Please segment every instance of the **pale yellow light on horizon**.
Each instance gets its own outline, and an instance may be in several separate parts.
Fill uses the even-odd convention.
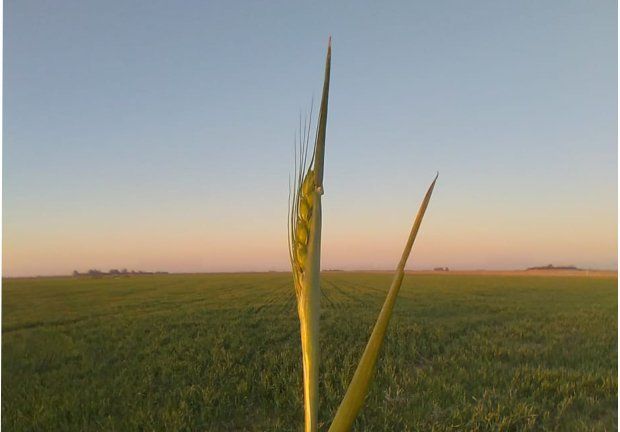
[[[105,232],[86,226],[37,232],[22,230],[5,232],[3,250],[3,276],[57,275],[70,273],[74,270],[124,268],[149,271],[192,272],[289,270],[286,233],[281,224],[274,223],[259,231],[250,225],[240,225],[233,219],[230,224],[187,223],[183,225],[163,224],[155,231],[156,222],[152,222],[141,229],[136,225]],[[559,223],[535,231],[531,222],[521,220],[521,225],[506,224],[501,221],[462,228],[459,221],[435,215],[431,214],[424,222],[409,263],[408,268],[428,268],[443,266],[465,269],[515,269],[530,265],[565,264],[612,269],[617,268],[616,235],[607,223],[592,227],[589,231],[571,229],[570,223]],[[407,217],[382,227],[376,220],[361,219],[358,224],[336,219],[325,225],[321,267],[325,269],[390,269],[395,268],[410,226]],[[375,226],[375,229],[363,229],[358,225]]]

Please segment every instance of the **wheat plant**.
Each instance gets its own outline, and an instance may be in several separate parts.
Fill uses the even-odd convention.
[[[360,361],[345,395],[336,413],[333,421],[329,429],[330,432],[342,432],[350,430],[352,424],[361,408],[372,378],[377,360],[386,332],[387,326],[391,317],[396,298],[404,277],[404,269],[434,188],[438,175],[438,173],[427,191],[415,219],[387,296]]]
[[[331,61],[331,41],[330,37],[327,53],[324,82],[314,146],[309,161],[308,152],[310,140],[311,118],[303,124],[300,119],[299,153],[296,157],[295,175],[290,206],[289,235],[289,251],[293,274],[300,324],[303,372],[305,432],[316,432],[318,428],[319,382],[319,357],[320,283],[321,221],[322,217],[321,200],[323,193],[323,173]],[[410,234],[385,301],[359,364],[331,425],[329,432],[349,431],[367,394],[397,295],[404,277],[404,269],[436,182],[437,175],[429,187],[414,221]]]
[[[325,68],[325,77],[315,142],[311,160],[307,161],[310,128],[311,120],[305,125],[300,137],[299,163],[296,167],[296,175],[290,216],[289,249],[292,266],[300,323],[303,371],[305,432],[315,432],[318,428],[318,412],[319,396],[318,392],[319,374],[319,330],[320,308],[320,263],[321,241],[321,197],[323,193],[323,170],[329,87],[331,52],[331,39],[330,37]]]

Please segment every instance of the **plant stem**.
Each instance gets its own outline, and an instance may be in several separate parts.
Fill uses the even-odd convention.
[[[405,266],[431,196],[437,177],[436,176],[428,190],[417,214],[400,261],[398,265],[390,288],[364,352],[345,395],[338,409],[328,432],[345,432],[350,430],[355,419],[364,402],[375,368],[377,359],[384,339],[395,301],[403,280]]]
[[[322,214],[321,199],[323,192],[323,174],[327,117],[330,76],[331,54],[331,37],[328,46],[325,69],[325,77],[318,122],[318,128],[315,142],[313,163],[314,179],[313,187],[311,191],[312,214],[309,221],[307,255],[303,266],[304,271],[300,278],[301,288],[298,298],[298,312],[300,320],[304,391],[304,408],[305,432],[316,432],[318,428],[319,384],[319,367],[320,355],[319,342],[320,300],[321,295],[320,282],[320,263]]]

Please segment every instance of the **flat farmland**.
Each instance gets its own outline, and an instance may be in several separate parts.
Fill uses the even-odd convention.
[[[2,428],[8,431],[300,431],[303,423],[299,330],[291,275],[284,273],[246,274],[153,275],[110,278],[46,278],[4,279],[2,313]],[[366,404],[353,429],[358,431],[503,430],[611,431],[617,429],[617,275],[605,274],[595,277],[510,274],[413,274],[405,277]],[[326,430],[357,364],[390,283],[390,273],[325,272],[322,281],[320,420]]]

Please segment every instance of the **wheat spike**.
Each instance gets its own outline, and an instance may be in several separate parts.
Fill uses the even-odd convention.
[[[307,154],[309,138],[310,121],[304,124],[302,131],[300,126],[300,150],[296,168],[296,172],[289,223],[289,251],[293,274],[300,324],[303,371],[305,432],[314,432],[318,430],[319,339],[321,222],[322,215],[321,198],[323,191],[323,170],[331,59],[331,37],[328,46],[325,70],[325,77],[315,142],[311,160],[307,164]]]

